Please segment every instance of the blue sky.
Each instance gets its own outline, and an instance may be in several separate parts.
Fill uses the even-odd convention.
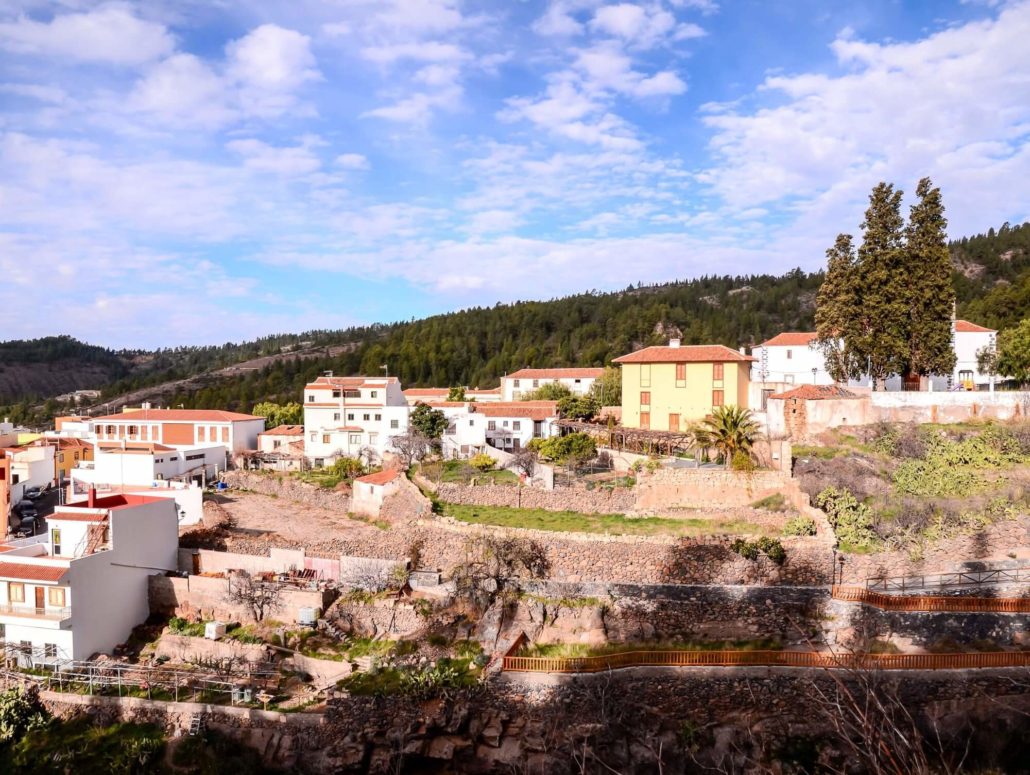
[[[856,231],[868,190],[882,178],[909,190],[927,173],[943,188],[953,237],[1030,217],[1030,2],[786,2],[697,0],[466,2],[455,0],[349,0],[213,3],[197,0],[0,2],[0,302],[6,312],[3,339],[65,333],[105,345],[142,347],[221,342],[277,332],[406,319],[448,310],[701,275],[815,269],[838,231]]]

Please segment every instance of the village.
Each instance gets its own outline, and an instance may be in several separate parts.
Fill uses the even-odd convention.
[[[477,686],[565,692],[567,675],[659,666],[682,671],[698,668],[959,670],[1026,667],[1030,545],[1022,482],[1030,482],[1026,392],[996,389],[997,375],[980,373],[976,353],[994,348],[996,332],[963,320],[951,321],[955,371],[912,383],[832,380],[813,332],[784,332],[748,352],[719,345],[683,345],[678,339],[618,356],[609,368],[524,368],[502,377],[499,387],[404,388],[396,377],[321,375],[298,396],[303,422],[266,427],[266,417],[218,410],[126,406],[116,413],[63,416],[41,433],[3,425],[0,485],[9,532],[0,548],[0,616],[7,681],[30,677],[51,694],[166,705],[185,737],[213,725],[257,748],[266,763],[332,771],[394,761],[389,722],[333,745],[310,727],[352,719],[364,698],[426,699]],[[464,755],[502,765],[548,754],[526,741],[525,718],[489,716],[474,722],[426,724],[405,746],[407,761],[448,762]],[[928,515],[919,524],[890,516],[899,506]],[[929,486],[940,464],[961,484]],[[950,512],[940,504],[959,494],[967,499]],[[923,483],[913,487],[901,474],[911,468]]]

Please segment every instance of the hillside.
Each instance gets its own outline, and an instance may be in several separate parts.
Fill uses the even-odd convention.
[[[782,276],[716,276],[658,285],[631,287],[615,293],[589,292],[563,298],[474,308],[410,322],[276,335],[240,344],[165,349],[153,352],[116,353],[61,337],[0,345],[7,380],[0,382],[2,412],[27,422],[42,417],[38,404],[45,398],[78,387],[103,387],[103,410],[147,400],[166,405],[246,410],[260,400],[295,400],[305,381],[328,369],[340,374],[381,373],[383,363],[408,386],[449,385],[495,386],[502,374],[524,366],[603,365],[628,350],[680,336],[685,343],[715,342],[734,347],[753,345],[782,330],[811,328],[815,296],[823,275],[794,270]],[[1013,227],[1006,224],[998,230],[954,241],[950,244],[960,316],[999,328],[1012,325],[1030,313],[1030,224]]]

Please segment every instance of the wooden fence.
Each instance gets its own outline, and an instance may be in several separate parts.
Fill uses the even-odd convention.
[[[768,666],[810,668],[923,670],[1019,667],[1030,667],[1030,651],[935,654],[861,654],[758,650],[754,651],[635,651],[599,656],[565,658],[504,656],[502,670],[507,672],[592,673],[632,667],[701,667]]]
[[[887,594],[860,587],[852,587],[835,585],[831,588],[833,598],[850,602],[864,603],[889,611],[978,613],[1030,613],[1030,598],[1005,598],[946,596],[903,596]]]

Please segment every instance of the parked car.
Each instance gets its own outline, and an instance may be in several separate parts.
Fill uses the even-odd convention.
[[[40,487],[33,487],[25,490],[24,495],[25,498],[34,501],[39,499],[43,496],[44,492]]]
[[[17,536],[31,536],[36,534],[41,523],[40,518],[33,508],[30,512],[23,511],[19,508],[19,513],[11,513],[9,520],[10,531]]]
[[[34,519],[38,518],[39,514],[35,504],[31,500],[23,499],[17,504],[17,512],[22,519]]]

